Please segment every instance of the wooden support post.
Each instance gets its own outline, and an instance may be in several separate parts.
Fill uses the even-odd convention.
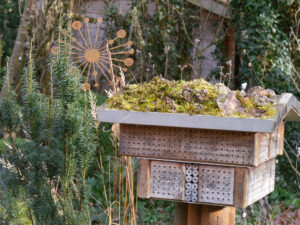
[[[138,181],[137,188],[138,186],[137,193],[138,197],[143,198],[150,198],[150,160],[141,158],[140,160],[139,158],[139,164],[138,177]]]
[[[179,202],[175,202],[175,212],[174,221],[174,225],[187,225],[188,208],[188,204],[186,203]]]
[[[175,203],[175,213],[174,224],[177,225],[235,225],[235,216],[236,208],[227,206],[217,206],[203,205],[193,204]],[[187,216],[187,220],[181,219],[185,216]]]

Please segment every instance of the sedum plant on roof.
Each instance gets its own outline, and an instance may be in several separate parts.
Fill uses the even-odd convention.
[[[109,98],[106,102],[109,109],[156,112],[173,113],[186,113],[192,115],[198,114],[205,115],[226,116],[256,118],[269,118],[276,114],[276,105],[278,97],[275,92],[269,89],[266,90],[260,87],[254,87],[246,91],[232,91],[222,83],[213,85],[203,79],[197,79],[190,81],[178,80],[180,81],[170,81],[161,77],[155,77],[149,82],[138,84],[129,85],[124,87],[122,91]]]

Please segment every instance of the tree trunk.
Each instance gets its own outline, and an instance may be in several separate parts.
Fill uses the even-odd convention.
[[[23,57],[24,47],[24,43],[26,42],[27,30],[29,24],[31,12],[32,5],[34,1],[35,0],[26,0],[24,10],[21,21],[18,31],[17,36],[13,50],[12,55],[10,59],[8,67],[9,67],[9,82],[12,82],[18,73],[23,68],[23,64],[24,60],[20,60],[20,57]],[[0,99],[6,97],[7,95],[7,85],[6,81],[5,81],[1,90],[0,97]]]

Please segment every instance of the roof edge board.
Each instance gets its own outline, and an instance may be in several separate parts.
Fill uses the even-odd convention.
[[[289,93],[284,93],[280,95],[277,106],[278,110],[275,116],[273,117],[274,121],[274,129],[276,129],[283,120],[287,121],[300,122],[300,104],[296,97],[293,94]]]

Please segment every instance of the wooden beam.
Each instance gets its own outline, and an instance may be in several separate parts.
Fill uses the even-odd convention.
[[[200,225],[201,223],[201,207],[203,206],[199,205],[193,204],[188,204],[188,216],[187,225]]]
[[[236,208],[232,207],[213,206],[209,205],[202,205],[188,204],[188,218],[187,225],[221,225],[219,224],[226,225],[234,225],[235,223],[235,216]]]
[[[175,212],[174,221],[174,225],[187,225],[188,213],[187,215],[188,209],[188,205],[187,203],[175,202]]]
[[[198,6],[208,11],[223,17],[228,18],[230,17],[228,12],[229,10],[228,4],[228,0],[218,0],[220,1],[212,0],[188,0],[189,2]]]
[[[248,181],[248,175],[249,171],[248,168],[237,167],[235,168],[234,181],[234,206],[238,207],[243,208],[247,206],[247,199]]]
[[[151,164],[150,160],[140,158],[139,160],[139,164],[137,184],[137,193],[138,197],[143,198],[150,198],[150,179],[151,173],[150,175],[151,169]]]

